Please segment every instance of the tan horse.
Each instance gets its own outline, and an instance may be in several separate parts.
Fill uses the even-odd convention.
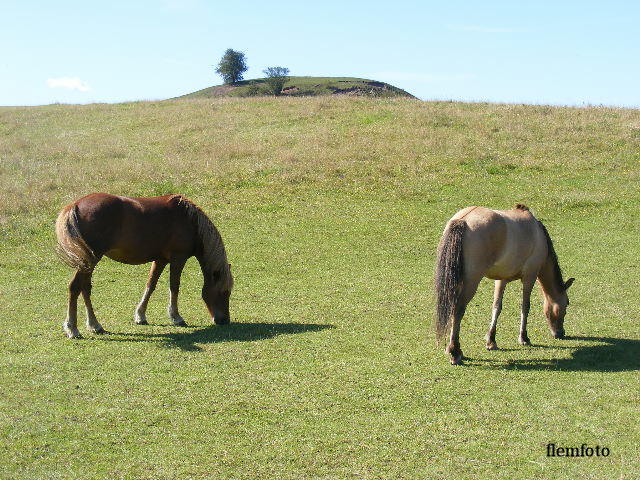
[[[534,217],[526,206],[518,204],[513,210],[497,211],[479,207],[468,207],[455,214],[447,224],[439,245],[435,279],[436,301],[436,335],[439,340],[451,326],[450,340],[445,352],[449,354],[451,363],[456,366],[462,362],[463,356],[459,341],[460,324],[467,305],[476,292],[480,280],[485,277],[495,280],[495,288],[491,323],[486,338],[486,347],[490,350],[498,349],[495,339],[497,321],[501,311],[503,294],[507,283],[517,279],[522,280],[522,304],[519,343],[523,345],[531,345],[527,333],[527,318],[530,307],[530,294],[537,278],[540,283],[544,299],[543,309],[552,334],[556,339],[564,336],[564,319],[569,302],[567,292],[574,279],[564,282],[552,241],[544,225]]]
[[[181,272],[188,258],[195,256],[200,264],[204,278],[202,296],[215,324],[229,324],[229,297],[234,284],[222,239],[217,229],[202,210],[181,194],[147,198],[130,198],[101,193],[95,193],[84,197],[67,206],[60,212],[56,224],[59,254],[63,261],[77,270],[69,285],[69,296],[67,317],[63,324],[64,331],[70,339],[81,337],[77,327],[77,298],[82,293],[86,308],[88,329],[97,334],[105,332],[94,313],[90,298],[92,272],[102,256],[127,264],[139,264],[153,262],[144,294],[136,310],[134,320],[136,324],[147,324],[145,313],[149,299],[165,266],[170,264],[170,298],[168,313],[175,326],[187,326],[178,311],[178,297]]]

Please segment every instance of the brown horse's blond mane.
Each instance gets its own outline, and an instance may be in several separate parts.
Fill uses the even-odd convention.
[[[190,219],[197,228],[198,236],[202,244],[202,259],[203,273],[213,279],[216,284],[223,289],[230,290],[233,286],[233,280],[227,258],[222,238],[217,229],[202,209],[190,200],[182,195],[177,194],[170,197],[171,200],[177,200],[179,205],[185,209]]]
[[[551,259],[553,267],[556,285],[560,292],[565,291],[565,285],[563,281],[563,276],[554,247],[553,243],[549,234],[546,228],[543,223],[538,220],[538,222],[546,238],[547,245],[548,251],[548,255]]]

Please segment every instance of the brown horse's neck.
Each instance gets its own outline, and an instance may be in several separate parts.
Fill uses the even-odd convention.
[[[556,260],[553,255],[548,255],[539,272],[538,279],[545,295],[553,301],[557,303],[565,291],[563,282],[559,267]]]

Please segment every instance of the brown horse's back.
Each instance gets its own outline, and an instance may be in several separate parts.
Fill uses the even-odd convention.
[[[156,260],[170,261],[173,256],[191,257],[197,248],[195,227],[180,205],[181,196],[177,195],[143,198],[130,198],[102,193],[96,193],[81,198],[75,203],[78,219],[78,226],[83,238],[98,258],[103,255],[120,262],[130,264],[141,264]]]

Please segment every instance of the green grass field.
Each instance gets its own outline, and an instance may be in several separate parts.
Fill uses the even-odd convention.
[[[0,108],[0,478],[46,478],[413,479],[454,478],[465,479],[637,479],[640,475],[638,416],[640,351],[639,253],[640,119],[639,110],[422,102],[413,99],[291,98],[210,99],[106,105]],[[200,297],[201,275],[193,259],[183,274],[180,307],[189,328],[172,327],[166,313],[168,276],[165,272],[146,312],[150,326],[133,325],[133,311],[144,289],[148,266],[127,266],[103,259],[94,274],[93,306],[108,335],[85,334],[84,340],[67,341],[62,330],[70,271],[55,258],[53,225],[59,208],[93,190],[141,197],[181,191],[201,206],[221,230],[237,282],[232,297],[232,325],[212,326]],[[436,246],[447,219],[468,204],[510,209],[517,202],[527,203],[549,229],[566,276],[576,276],[565,326],[569,340],[553,340],[546,326],[537,289],[532,299],[529,333],[533,347],[518,346],[519,283],[509,285],[497,335],[500,351],[486,352],[483,338],[489,322],[493,284],[485,279],[464,318],[460,342],[469,361],[455,368],[434,340],[432,280]],[[611,449],[608,458],[547,458],[546,444],[562,446],[599,445]]]

